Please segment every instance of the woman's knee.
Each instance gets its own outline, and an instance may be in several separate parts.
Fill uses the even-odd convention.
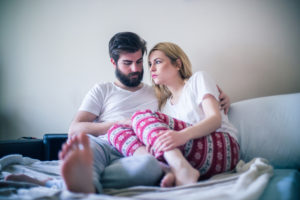
[[[131,120],[133,120],[137,118],[143,118],[145,116],[153,115],[154,111],[153,113],[150,109],[145,109],[147,110],[139,110],[134,113],[131,118]]]

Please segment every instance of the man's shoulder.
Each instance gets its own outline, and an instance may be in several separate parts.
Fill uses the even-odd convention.
[[[145,83],[143,83],[143,86],[142,91],[146,91],[147,93],[149,92],[153,93],[151,92],[154,92],[154,88],[151,86]]]
[[[96,82],[90,90],[89,93],[90,95],[94,95],[98,96],[99,95],[103,96],[104,94],[104,96],[110,93],[114,90],[114,84],[111,82],[98,82],[97,84]]]
[[[101,90],[106,89],[110,89],[114,87],[114,84],[111,82],[97,82],[99,83],[95,83],[93,87],[93,89],[100,89]]]
[[[150,85],[146,83],[143,83],[143,87],[147,89],[152,89],[154,88]]]

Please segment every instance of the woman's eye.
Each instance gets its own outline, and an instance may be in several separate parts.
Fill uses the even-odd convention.
[[[160,64],[162,62],[160,60],[156,60],[155,62],[156,64]]]

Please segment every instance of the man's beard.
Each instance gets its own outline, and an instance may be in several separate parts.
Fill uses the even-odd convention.
[[[130,73],[127,75],[126,75],[119,70],[118,66],[117,65],[115,72],[115,74],[119,81],[124,85],[128,87],[134,87],[138,86],[141,82],[143,78],[143,71],[144,73],[143,68],[141,72],[134,72]],[[132,78],[130,77],[134,76],[137,75],[137,78]]]

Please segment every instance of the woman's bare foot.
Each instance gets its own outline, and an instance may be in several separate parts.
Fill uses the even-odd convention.
[[[175,149],[168,151],[164,152],[164,156],[168,163],[171,168],[171,170],[175,177],[175,181],[176,185],[177,186],[195,183],[197,182],[200,176],[200,172],[191,166],[191,164],[185,159],[183,155],[180,151],[179,149]]]
[[[41,180],[34,178],[31,177],[24,174],[12,174],[7,176],[6,175],[5,180],[10,181],[24,182],[36,184],[41,186],[45,186],[47,181],[52,179],[48,178],[50,179]]]
[[[171,171],[169,172],[167,172],[162,179],[160,183],[160,186],[163,187],[173,187],[175,184],[175,179],[176,181],[175,176]]]
[[[93,184],[93,154],[90,148],[89,139],[86,134],[81,134],[75,136],[63,145],[62,151],[60,152],[59,156],[62,161],[61,173],[68,189],[73,192],[84,193],[96,193],[95,188]]]
[[[189,184],[196,183],[198,180],[200,176],[200,172],[189,165],[190,166],[185,166],[179,167],[175,169],[172,169],[173,174],[174,173],[176,181],[176,186],[184,185]]]

